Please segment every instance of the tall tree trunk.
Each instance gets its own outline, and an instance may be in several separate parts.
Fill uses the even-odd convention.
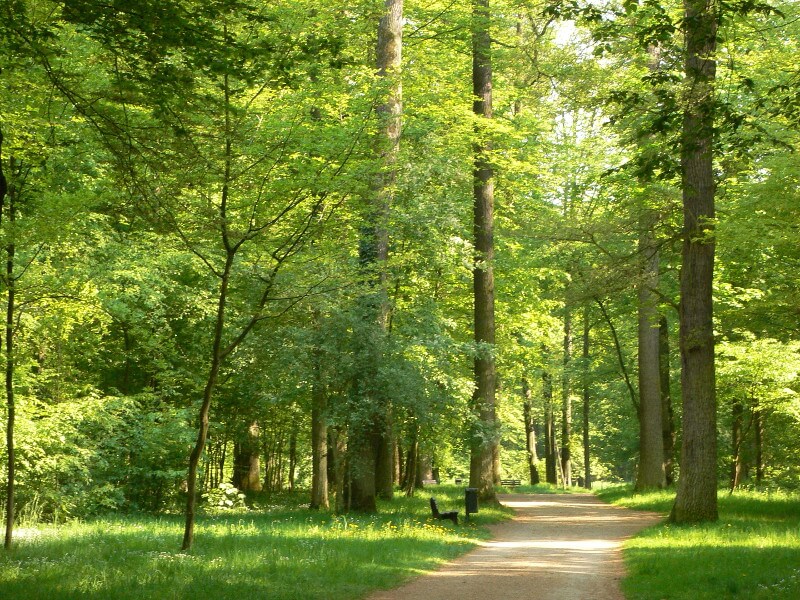
[[[740,483],[743,470],[742,455],[744,412],[744,408],[741,400],[735,400],[731,409],[732,415],[731,444],[731,454],[732,458],[731,463],[730,490],[732,492],[737,489]]]
[[[636,487],[637,491],[653,488],[659,489],[665,487],[666,483],[663,442],[661,380],[660,365],[660,338],[657,290],[659,278],[659,253],[651,232],[654,216],[649,214],[640,219],[639,253],[641,262],[640,278],[638,284],[638,367],[639,407],[638,413],[639,427],[639,461]]]
[[[362,229],[359,258],[370,280],[373,298],[366,303],[369,314],[366,316],[367,326],[377,327],[379,331],[365,339],[370,346],[364,350],[374,355],[369,362],[375,372],[361,374],[359,409],[366,414],[352,427],[348,449],[352,451],[350,458],[350,509],[373,513],[376,509],[376,495],[390,498],[392,494],[392,481],[388,458],[391,452],[391,428],[390,408],[383,392],[374,385],[382,359],[389,315],[386,266],[389,247],[388,221],[397,171],[396,165],[401,133],[402,89],[400,75],[402,52],[403,0],[385,0],[383,14],[378,25],[376,65],[378,75],[386,81],[386,101],[377,107],[379,122],[379,132],[375,139],[375,146],[382,163],[381,170],[372,181],[370,205],[365,225]]]
[[[404,476],[403,488],[407,497],[412,497],[421,477],[419,474],[420,469],[418,464],[419,446],[418,438],[419,426],[415,418],[410,425],[409,436],[410,436],[405,464],[406,464]]]
[[[583,364],[582,372],[583,394],[583,413],[582,434],[584,465],[584,487],[591,490],[591,474],[590,433],[589,429],[590,425],[590,387],[589,383],[590,363],[590,311],[589,306],[585,306],[583,320],[584,321],[583,334],[582,354]]]
[[[764,442],[765,438],[765,423],[764,414],[761,409],[756,408],[754,411],[754,431],[755,443],[756,465],[756,482],[758,486],[763,482],[765,475]]]
[[[7,296],[5,331],[5,383],[7,406],[6,441],[7,459],[7,476],[5,514],[6,525],[5,529],[4,548],[9,551],[12,547],[15,512],[15,477],[16,461],[14,437],[15,419],[14,370],[15,365],[14,344],[14,331],[16,284],[14,269],[15,263],[15,244],[11,240],[6,247],[6,267],[5,280]],[[10,187],[3,170],[2,153],[3,134],[0,129],[0,222],[2,222],[7,203],[8,226],[13,229],[16,218],[16,191]],[[10,163],[12,175],[14,171],[14,161],[13,156]],[[8,238],[13,241],[13,236]]]
[[[526,436],[526,447],[528,463],[530,485],[536,485],[540,483],[540,478],[538,470],[538,459],[536,445],[536,437],[535,428],[532,411],[532,392],[528,380],[523,377],[522,382],[523,410],[523,417]]]
[[[494,353],[495,337],[494,293],[493,263],[494,259],[494,174],[490,159],[491,145],[483,122],[492,118],[492,71],[489,0],[473,0],[472,29],[472,51],[473,111],[477,118],[475,129],[473,184],[474,210],[473,231],[475,254],[473,271],[475,360],[474,365],[475,390],[473,396],[473,405],[477,420],[477,430],[472,433],[470,472],[470,486],[478,489],[478,495],[481,500],[495,502],[494,482],[496,478],[496,457],[499,447],[495,407],[496,377]]]
[[[542,374],[542,382],[545,424],[544,430],[545,438],[545,460],[546,482],[553,485],[557,484],[556,447],[554,414],[553,407],[552,377],[546,367]]]
[[[715,245],[715,186],[713,168],[715,53],[717,29],[716,13],[717,3],[707,0],[684,0],[685,58],[685,85],[686,93],[681,146],[682,179],[684,216],[682,262],[680,281],[680,339],[682,366],[681,378],[683,399],[681,468],[676,498],[671,517],[673,523],[711,521],[718,519],[717,498],[717,461],[716,412],[712,287],[713,281]]]
[[[572,345],[573,341],[572,326],[572,316],[569,302],[566,303],[564,322],[563,355],[562,390],[562,416],[561,439],[561,469],[563,486],[570,487],[572,483],[571,437],[572,433],[572,406],[570,369],[572,361]]]
[[[664,453],[664,467],[666,484],[671,487],[675,480],[675,425],[671,394],[669,329],[666,317],[661,315],[659,323],[659,350],[660,386],[662,402],[662,434]]]
[[[339,428],[334,427],[329,429],[329,454],[331,458],[329,462],[329,470],[333,475],[332,479],[335,502],[335,513],[340,514],[347,510],[347,500],[346,496],[347,478],[347,442],[345,432]]]
[[[289,469],[288,474],[289,490],[294,492],[295,486],[295,482],[297,462],[297,432],[298,434],[296,423],[293,422],[290,433],[289,448]]]
[[[328,430],[326,418],[327,406],[327,393],[322,375],[322,353],[318,344],[313,350],[312,408],[312,441],[312,484],[310,509],[329,509],[328,484]],[[318,320],[317,314],[314,320]]]

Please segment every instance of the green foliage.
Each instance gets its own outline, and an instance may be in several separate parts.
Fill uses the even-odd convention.
[[[18,447],[18,502],[23,513],[28,503],[36,503],[36,514],[49,521],[60,521],[118,510],[144,510],[156,512],[174,508],[179,497],[180,485],[185,476],[184,458],[191,439],[186,413],[169,409],[152,396],[124,397],[107,397],[91,394],[85,397],[62,401],[55,405],[41,404],[19,424]]]

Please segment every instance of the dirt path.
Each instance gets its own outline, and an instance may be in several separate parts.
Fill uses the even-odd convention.
[[[475,550],[431,573],[413,580],[399,588],[374,594],[368,600],[493,600],[497,599],[624,600],[619,585],[623,570],[620,547],[622,541],[647,526],[657,523],[662,518],[652,513],[635,512],[604,504],[592,495],[519,495],[500,495],[501,502],[515,509],[515,519],[492,527],[493,538]]]

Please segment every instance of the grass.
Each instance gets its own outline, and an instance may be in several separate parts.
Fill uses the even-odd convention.
[[[800,495],[739,492],[731,495],[721,490],[719,496],[719,521],[712,523],[692,526],[665,524],[646,530],[625,544],[625,558],[629,575],[622,584],[628,600],[718,600],[725,599],[768,600],[800,599]],[[620,487],[598,492],[599,497],[619,505],[642,510],[653,510],[667,515],[674,500],[674,492],[656,492],[634,495],[630,488]]]
[[[307,511],[295,496],[261,509],[203,516],[197,520],[195,546],[187,554],[178,551],[182,534],[181,517],[114,516],[85,522],[18,530],[13,551],[0,554],[0,598],[31,599],[172,599],[195,598],[346,599],[362,597],[374,589],[393,587],[406,578],[425,571],[468,550],[488,534],[484,525],[507,518],[508,510],[498,507],[482,507],[466,526],[431,519],[427,491],[412,499],[399,497],[381,505],[379,515],[341,516]],[[463,487],[439,486],[434,493],[442,510],[459,509],[463,516]]]

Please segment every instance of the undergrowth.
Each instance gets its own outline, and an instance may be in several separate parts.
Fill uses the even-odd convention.
[[[285,599],[348,599],[362,597],[374,589],[393,587],[406,578],[430,569],[464,552],[487,535],[486,524],[507,518],[507,508],[483,506],[467,525],[463,523],[463,487],[437,486],[434,493],[422,489],[415,498],[398,497],[392,502],[381,503],[378,515],[341,515],[310,511],[299,503],[301,496],[255,499],[258,508],[221,511],[198,518],[195,543],[191,552],[179,552],[183,521],[180,517],[117,516],[56,526],[31,527],[18,530],[13,550],[0,555],[0,598],[31,599],[182,599],[186,598]],[[441,510],[461,510],[462,525],[431,519],[428,501],[435,494]]]

